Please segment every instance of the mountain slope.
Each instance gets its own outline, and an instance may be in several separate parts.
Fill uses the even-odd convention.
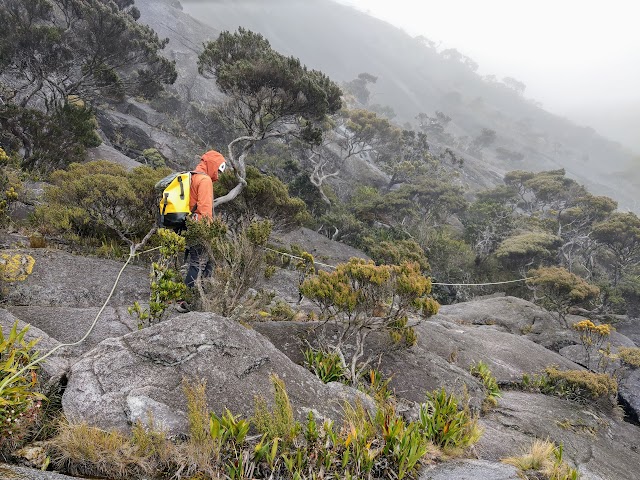
[[[371,102],[391,106],[397,114],[396,121],[415,123],[415,116],[422,111],[432,116],[437,109],[453,118],[447,130],[463,143],[477,136],[485,127],[497,132],[497,139],[478,159],[488,169],[500,173],[515,169],[538,170],[565,168],[570,176],[587,185],[593,192],[611,196],[620,202],[622,208],[635,208],[635,192],[630,184],[616,176],[630,161],[632,155],[619,145],[600,136],[590,128],[579,127],[564,119],[548,113],[500,83],[488,83],[459,61],[445,58],[433,49],[399,29],[351,8],[328,0],[276,0],[265,2],[255,0],[199,2],[186,0],[183,4],[184,11],[212,27],[207,37],[215,37],[219,30],[234,30],[241,26],[262,33],[280,53],[297,56],[310,67],[320,69],[338,81],[349,81],[364,71],[379,77],[377,83],[371,86]],[[499,159],[495,149],[500,147],[524,155],[524,160]],[[140,0],[141,5],[163,3]],[[149,22],[154,28],[161,29],[153,22]]]

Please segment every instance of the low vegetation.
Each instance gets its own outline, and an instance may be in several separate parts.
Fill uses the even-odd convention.
[[[524,389],[538,391],[542,393],[555,395],[582,403],[603,399],[609,400],[617,393],[618,385],[616,379],[606,373],[597,373],[581,370],[572,370],[562,371],[554,367],[547,367],[545,372],[539,375],[524,374],[521,385]]]
[[[17,320],[9,332],[4,332],[0,325],[0,458],[19,446],[23,441],[29,437],[39,415],[42,402],[46,398],[37,391],[38,371],[38,365],[29,366],[38,356],[35,346],[38,341],[34,340],[27,341],[25,337],[29,329],[28,325],[19,330]]]
[[[339,427],[329,420],[319,423],[311,411],[303,423],[295,420],[284,382],[276,376],[272,376],[274,391],[273,408],[261,397],[256,398],[255,415],[250,419],[242,419],[227,411],[221,416],[207,410],[204,384],[184,383],[190,432],[184,441],[171,442],[165,433],[155,428],[151,418],[147,427],[137,422],[129,435],[95,428],[84,424],[62,423],[56,436],[47,443],[52,461],[57,467],[74,474],[107,476],[114,479],[163,478],[169,475],[176,479],[252,478],[309,479],[334,478],[407,479],[416,478],[420,465],[446,454],[457,454],[478,440],[480,433],[476,419],[466,408],[459,409],[457,399],[443,390],[429,394],[421,407],[419,421],[409,422],[398,416],[390,403],[372,413],[359,404],[345,404],[343,424]]]
[[[536,439],[525,453],[521,456],[502,459],[502,462],[515,466],[520,472],[523,478],[532,480],[536,479],[555,480],[578,480],[580,477],[578,471],[566,463],[563,458],[563,449],[562,445],[558,446],[549,441]]]

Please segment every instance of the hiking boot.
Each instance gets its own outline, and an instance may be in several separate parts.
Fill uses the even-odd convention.
[[[186,301],[182,300],[177,302],[176,303],[175,308],[177,312],[182,313],[187,313],[191,311],[189,304]]]

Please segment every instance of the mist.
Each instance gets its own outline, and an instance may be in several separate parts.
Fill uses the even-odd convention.
[[[414,0],[397,0],[391,3],[384,0],[338,0],[387,21],[414,35],[423,35],[437,43],[439,49],[455,48],[479,63],[478,74],[514,77],[528,85],[524,95],[542,103],[545,109],[582,125],[592,127],[602,134],[640,152],[640,88],[640,35],[634,34],[640,6],[633,2],[614,0],[606,3],[571,0],[560,2],[548,0],[525,4],[521,2],[458,0],[443,2],[418,2]]]

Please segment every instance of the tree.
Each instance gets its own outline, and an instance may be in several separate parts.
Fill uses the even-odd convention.
[[[338,265],[335,271],[329,273],[321,271],[318,275],[306,279],[300,289],[301,293],[315,303],[321,309],[321,318],[326,322],[333,322],[339,329],[338,337],[330,346],[340,357],[344,367],[348,369],[350,382],[356,385],[362,371],[366,369],[372,359],[365,358],[365,341],[372,332],[390,332],[397,341],[403,338],[410,344],[415,341],[415,335],[408,325],[408,314],[412,311],[418,311],[427,316],[437,313],[439,305],[429,297],[431,283],[429,279],[421,275],[418,264],[387,265],[377,266],[372,262],[354,258],[347,263]]]
[[[525,84],[512,77],[504,77],[502,80],[504,84],[505,85],[509,88],[514,91],[519,95],[523,94],[526,88]]]
[[[117,96],[130,93],[153,96],[166,84],[174,82],[177,76],[174,63],[159,55],[169,40],[161,40],[151,28],[137,23],[129,11],[133,1],[121,0],[117,3],[110,0],[34,0],[27,2],[19,0],[5,0],[0,8],[0,23],[4,26],[0,33],[0,67],[4,70],[16,95],[15,101],[23,108],[37,100],[45,105],[47,110],[66,102],[71,94],[88,101],[96,97]]]
[[[561,239],[548,233],[535,231],[529,231],[514,234],[501,242],[495,253],[498,259],[507,267],[524,273],[527,267],[551,261],[556,257],[556,249],[561,245]]]
[[[368,73],[364,72],[359,74],[357,78],[348,82],[344,85],[346,90],[353,95],[360,104],[367,105],[369,101],[370,95],[368,88],[368,84],[371,83],[375,84],[377,80],[377,77]]]
[[[228,202],[236,198],[246,186],[246,158],[256,142],[273,137],[297,136],[308,143],[319,144],[322,138],[322,131],[318,126],[327,116],[336,112],[341,108],[341,92],[338,86],[320,71],[307,69],[295,57],[286,57],[273,50],[267,40],[262,35],[240,28],[236,33],[222,32],[217,40],[208,42],[198,60],[198,71],[204,75],[212,75],[221,91],[229,97],[223,110],[239,135],[228,146],[228,160],[239,183],[226,195],[216,198],[215,205]]]
[[[469,151],[475,154],[479,154],[483,148],[487,147],[494,143],[496,139],[496,133],[493,129],[483,128],[481,132],[477,137],[473,139],[469,147]]]
[[[97,99],[113,98],[120,99],[125,93],[153,97],[167,84],[173,83],[177,76],[174,63],[159,55],[169,40],[160,40],[152,29],[135,21],[130,0],[120,0],[117,4],[108,0],[4,0],[0,6],[0,68],[3,73],[0,83],[0,122],[9,142],[17,144],[15,150],[23,149],[24,167],[29,168],[46,166],[49,170],[68,164],[84,154],[83,147],[93,146],[85,140],[75,141],[83,115],[87,121],[92,116],[91,105]],[[60,138],[69,148],[54,147]]]
[[[319,191],[325,203],[331,205],[330,201],[322,189],[323,184],[330,178],[339,175],[346,161],[353,156],[367,153],[375,159],[385,147],[399,137],[400,133],[398,129],[392,126],[388,120],[368,110],[342,110],[323,126],[324,130],[323,140],[320,145],[311,145],[307,142],[298,142],[297,146],[302,147],[301,155],[310,172],[309,177],[311,182]]]
[[[632,212],[626,213],[614,213],[606,220],[593,226],[593,238],[598,242],[614,256],[613,273],[613,285],[617,286],[623,274],[626,270],[640,265],[640,218]]]
[[[559,319],[567,326],[566,317],[570,307],[585,304],[597,298],[600,292],[599,288],[588,283],[585,280],[561,267],[548,267],[535,270],[531,270],[526,283],[534,289],[534,301],[540,304],[546,309],[555,311],[558,315]]]

